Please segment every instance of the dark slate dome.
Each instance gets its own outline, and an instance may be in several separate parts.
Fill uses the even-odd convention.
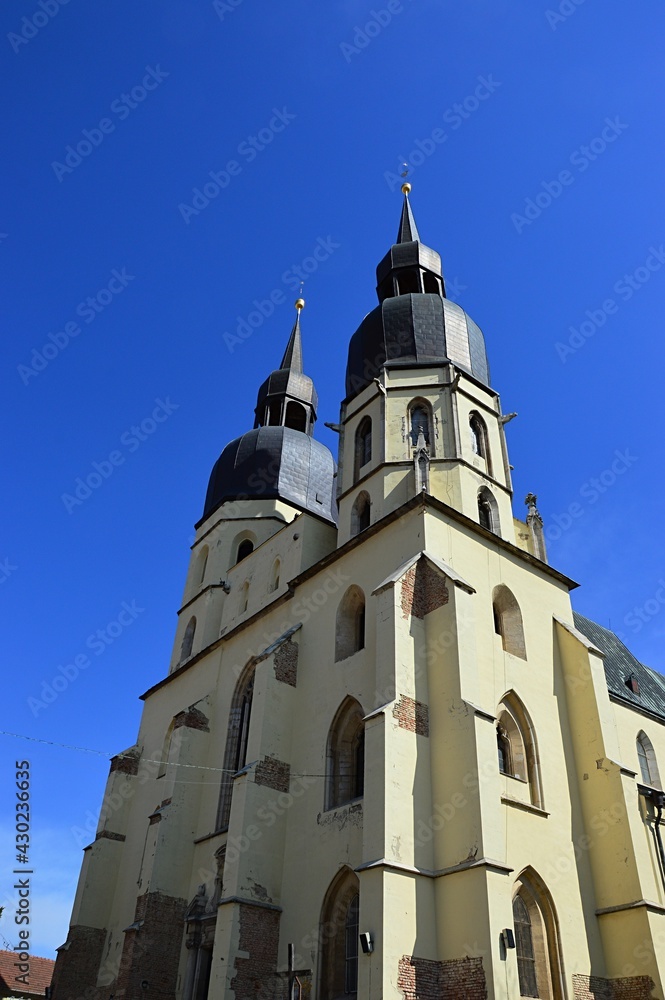
[[[490,385],[490,375],[483,333],[471,318],[455,303],[439,294],[427,293],[413,293],[387,298],[365,317],[350,341],[346,377],[347,398],[355,396],[377,376],[384,365],[433,364],[448,360],[469,373],[486,385]]]
[[[304,432],[284,426],[265,426],[251,430],[227,445],[213,468],[207,491],[203,519],[223,502],[250,499],[280,499],[335,523],[337,516],[335,496],[335,464],[330,450]]]

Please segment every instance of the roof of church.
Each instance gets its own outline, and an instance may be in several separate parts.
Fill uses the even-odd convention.
[[[15,952],[0,949],[0,996],[4,998],[9,997],[15,997],[28,998],[45,996],[46,987],[50,985],[52,979],[55,962],[50,959],[31,955],[29,961],[28,986],[16,981],[16,976],[20,974],[15,964],[18,960]]]
[[[236,501],[240,504],[247,500],[262,499],[279,499],[335,523],[337,514],[335,496],[335,464],[332,454],[327,447],[303,432],[284,426],[265,426],[249,431],[226,446],[212,470],[203,513],[204,519],[224,501]]]
[[[604,653],[604,665],[607,684],[610,694],[632,706],[654,714],[665,720],[665,677],[640,662],[628,649],[616,634],[574,611],[575,626],[595,645]],[[633,693],[627,682],[631,675],[637,679],[640,694]]]

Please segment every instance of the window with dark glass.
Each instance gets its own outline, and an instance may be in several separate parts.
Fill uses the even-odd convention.
[[[536,974],[536,962],[534,952],[531,919],[528,908],[519,894],[513,901],[513,911],[515,935],[515,940],[517,955],[520,996],[525,997],[537,998],[541,995],[538,990]]]
[[[357,994],[358,982],[358,952],[359,930],[359,896],[355,895],[351,901],[348,908],[345,925],[345,995]]]

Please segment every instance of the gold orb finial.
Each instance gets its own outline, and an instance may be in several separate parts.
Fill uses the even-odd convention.
[[[305,300],[301,297],[299,297],[295,302],[295,307],[298,312],[300,312],[305,306]]]
[[[408,182],[404,182],[401,187],[401,191],[406,195],[408,195],[412,189],[412,185]]]

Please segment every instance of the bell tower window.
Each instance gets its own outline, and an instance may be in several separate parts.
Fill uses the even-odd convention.
[[[362,468],[370,462],[372,457],[372,423],[370,417],[364,417],[358,426],[355,439],[354,474],[354,479],[358,479]]]
[[[424,272],[424,287],[425,293],[436,294],[440,295],[441,293],[440,283],[436,276],[430,272]]]
[[[291,401],[287,403],[285,419],[285,426],[298,431],[306,432],[307,428],[307,414],[305,409],[301,404]]]
[[[400,295],[409,294],[416,294],[420,292],[420,286],[419,277],[417,272],[411,269],[400,272],[397,277],[398,289]]]

